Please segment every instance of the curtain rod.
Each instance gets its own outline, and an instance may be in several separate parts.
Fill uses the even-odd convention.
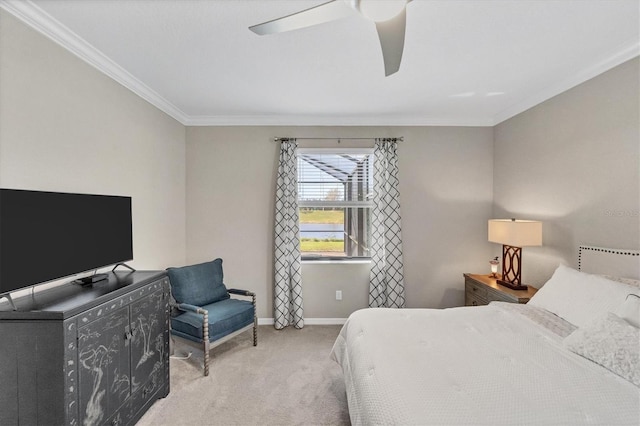
[[[336,140],[339,142],[342,140],[366,140],[387,139],[394,139],[398,141],[403,141],[403,137],[389,137],[385,138],[367,137],[276,137],[272,140],[276,142],[278,141],[291,139],[304,140]]]

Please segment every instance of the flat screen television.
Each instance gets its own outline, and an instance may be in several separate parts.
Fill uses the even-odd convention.
[[[111,265],[133,260],[131,197],[4,189],[0,189],[0,294]]]

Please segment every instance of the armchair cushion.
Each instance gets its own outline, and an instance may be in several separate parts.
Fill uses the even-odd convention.
[[[251,302],[237,299],[228,299],[203,306],[201,307],[208,311],[209,333],[209,340],[212,342],[236,331],[246,326],[253,324],[254,320],[254,307]],[[203,316],[194,312],[189,311],[181,314],[171,319],[172,333],[177,335],[197,342],[201,342],[203,338]]]
[[[185,303],[197,306],[201,306],[230,298],[223,281],[222,259],[219,258],[209,262],[177,268],[172,267],[167,269],[167,271],[171,284],[172,295],[178,303]]]

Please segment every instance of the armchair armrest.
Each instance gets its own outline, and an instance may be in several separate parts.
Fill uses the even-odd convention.
[[[208,312],[204,309],[197,306],[192,305],[184,303],[176,303],[174,306],[178,309],[184,311],[191,311],[196,313],[201,314],[207,313]]]
[[[230,295],[231,294],[246,296],[255,296],[255,293],[246,290],[236,289],[227,289],[227,291]]]
[[[237,295],[243,296],[247,296],[252,298],[252,303],[254,307],[254,316],[255,318],[256,300],[256,294],[253,292],[247,290],[237,289],[227,289],[227,293]]]

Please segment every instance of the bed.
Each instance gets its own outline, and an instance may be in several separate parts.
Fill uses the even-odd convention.
[[[527,305],[493,302],[486,306],[443,309],[392,309],[374,308],[357,311],[348,318],[335,343],[331,356],[342,368],[352,424],[490,425],[537,424],[569,425],[574,424],[640,424],[640,373],[638,355],[640,348],[640,289],[637,281],[640,270],[640,252],[583,246],[579,250],[580,271],[561,265]],[[605,271],[606,277],[595,272]],[[616,269],[604,269],[614,264]]]

